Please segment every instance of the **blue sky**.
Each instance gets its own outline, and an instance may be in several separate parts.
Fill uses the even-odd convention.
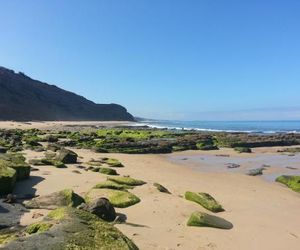
[[[296,0],[279,1],[275,0],[228,1],[220,0],[91,0],[86,1],[66,0],[41,1],[37,0],[2,0],[0,15],[0,65],[23,72],[32,77],[77,93],[99,103],[120,103],[136,116],[166,119],[205,120],[225,120],[300,119],[300,1]]]

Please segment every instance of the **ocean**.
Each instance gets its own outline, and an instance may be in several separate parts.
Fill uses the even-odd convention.
[[[143,120],[141,125],[147,125],[154,128],[161,128],[174,129],[183,130],[181,129],[190,130],[206,131],[219,132],[236,132],[259,133],[263,134],[282,133],[300,133],[300,121],[182,121],[160,120]]]

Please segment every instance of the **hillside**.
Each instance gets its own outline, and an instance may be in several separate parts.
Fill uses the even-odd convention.
[[[103,121],[107,120],[124,121],[133,121],[134,119],[132,115],[123,107],[117,104],[97,104],[81,96],[54,86],[35,80],[34,80],[22,73],[16,73],[12,70],[0,67],[0,120],[15,120],[19,121],[36,120],[42,120],[46,121],[57,120],[96,120]]]

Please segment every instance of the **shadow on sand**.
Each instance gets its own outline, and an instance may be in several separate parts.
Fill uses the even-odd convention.
[[[14,190],[13,194],[16,195],[17,201],[17,203],[11,204],[5,203],[3,199],[0,200],[0,229],[8,228],[14,226],[18,225],[21,217],[27,210],[21,203],[24,199],[29,199],[35,196],[36,190],[37,189],[33,187],[43,180],[44,180],[44,178],[36,176],[31,176],[29,179],[20,181],[17,182]]]

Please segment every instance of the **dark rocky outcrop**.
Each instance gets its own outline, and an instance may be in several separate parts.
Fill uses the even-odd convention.
[[[64,190],[57,192],[52,193],[48,195],[40,196],[24,202],[24,204],[26,208],[35,209],[54,209],[58,207],[63,206],[76,207],[84,203],[84,199],[82,197],[75,193],[70,189],[64,189]]]
[[[18,120],[20,121],[33,120],[108,120],[133,121],[134,119],[132,115],[128,113],[124,107],[116,104],[97,104],[88,100],[83,97],[51,85],[34,80],[22,73],[16,73],[12,70],[0,67],[0,120]]]
[[[66,164],[72,164],[77,162],[77,157],[78,157],[76,153],[70,150],[64,149],[60,149],[62,150],[58,151],[58,155],[56,156],[56,160],[62,162]]]
[[[138,248],[133,242],[112,225],[102,220],[96,216],[88,212],[70,207],[61,207],[51,212],[42,222],[31,224],[24,229],[20,229],[14,232],[6,232],[0,234],[2,241],[2,247],[7,250],[40,249],[47,250],[86,249],[103,249],[126,250],[137,250]]]
[[[87,204],[85,203],[81,204],[78,208],[89,212],[93,214],[106,221],[114,221],[116,217],[116,213],[114,208],[108,199],[101,197],[103,198],[99,198]]]

